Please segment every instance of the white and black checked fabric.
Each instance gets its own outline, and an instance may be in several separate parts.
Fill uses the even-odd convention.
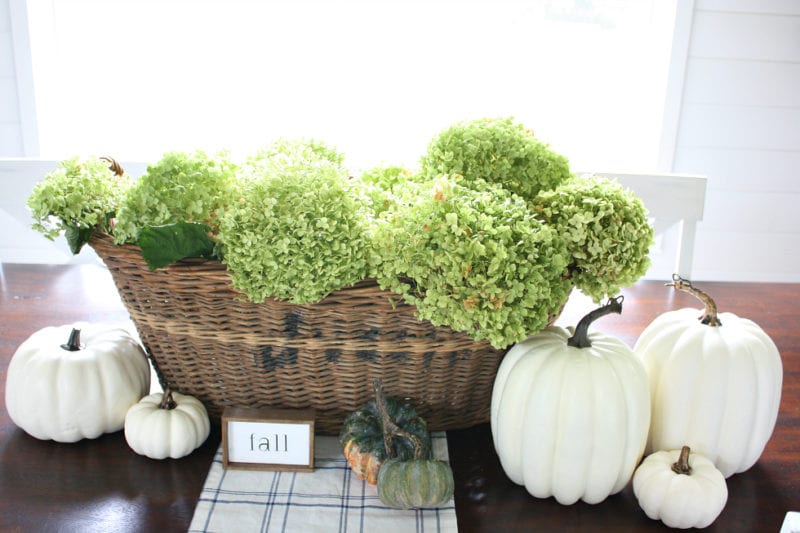
[[[386,507],[378,499],[376,487],[358,479],[350,470],[346,463],[337,438],[316,436],[315,441],[315,468],[314,473],[225,470],[222,465],[222,449],[217,451],[195,511],[189,532],[239,533],[258,532],[376,532],[381,533],[404,532],[426,533],[457,531],[455,508],[453,500],[442,508],[403,511]],[[434,456],[447,461],[448,455],[445,432],[433,432],[432,436]]]

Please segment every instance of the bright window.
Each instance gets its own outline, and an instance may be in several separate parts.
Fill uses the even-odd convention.
[[[109,154],[124,160],[153,161],[169,150],[228,149],[240,156],[280,136],[321,138],[341,149],[354,169],[384,162],[415,165],[433,135],[456,121],[487,116],[513,116],[570,159],[574,169],[655,170],[658,159],[676,1],[653,0],[537,1],[403,1],[85,0],[29,1],[40,152],[44,158],[61,158],[76,154]]]

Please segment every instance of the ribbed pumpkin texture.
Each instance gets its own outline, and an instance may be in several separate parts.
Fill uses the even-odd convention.
[[[452,498],[454,490],[454,480],[452,470],[446,462],[434,459],[404,460],[397,458],[386,460],[378,473],[378,494],[381,501],[391,507],[403,509],[437,507],[444,505]]]
[[[711,297],[678,277],[674,285],[679,290],[692,293],[707,305],[705,309],[685,308],[660,314],[644,329],[633,349],[645,366],[649,379],[652,402],[652,418],[647,452],[677,449],[684,445],[705,456],[716,465],[726,478],[749,469],[759,459],[775,427],[780,403],[783,373],[781,357],[775,344],[766,333],[752,321],[729,312],[718,312]]]
[[[506,354],[496,376],[491,407],[491,423],[494,445],[506,475],[536,498],[554,497],[561,504],[568,505],[580,500],[594,504],[620,491],[627,485],[644,451],[650,420],[649,392],[644,367],[625,343],[615,337],[598,332],[586,334],[579,323],[574,336],[572,328],[550,327],[517,344]],[[581,338],[581,347],[572,344],[574,338]]]

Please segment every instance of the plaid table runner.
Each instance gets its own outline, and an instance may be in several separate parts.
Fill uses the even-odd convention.
[[[189,529],[189,533],[210,532],[218,533],[279,532],[377,532],[381,533],[404,532],[457,532],[455,508],[453,499],[443,508],[404,511],[386,507],[378,499],[376,487],[360,480],[351,472],[345,461],[337,437],[317,436],[315,440],[315,469],[312,473],[225,470],[222,465],[222,449],[218,449],[205,483]],[[432,435],[434,456],[440,459],[448,460],[446,433],[435,431]]]

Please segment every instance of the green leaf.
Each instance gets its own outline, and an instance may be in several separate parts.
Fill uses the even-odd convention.
[[[157,226],[148,226],[142,229],[137,243],[141,247],[143,257],[151,270],[164,267],[184,258],[193,257],[214,257],[215,242],[209,236],[210,227],[204,224],[184,222]]]
[[[72,253],[77,255],[85,244],[91,239],[94,229],[91,227],[79,227],[72,225],[67,225],[65,231],[65,237]]]

